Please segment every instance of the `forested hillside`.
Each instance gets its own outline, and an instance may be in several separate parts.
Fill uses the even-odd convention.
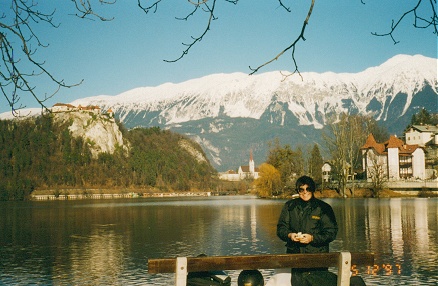
[[[69,122],[53,120],[53,115],[22,120],[0,120],[0,200],[26,200],[34,190],[41,189],[55,190],[73,188],[156,188],[162,191],[184,191],[196,189],[208,190],[213,182],[212,175],[217,173],[207,160],[200,146],[182,135],[156,128],[137,128],[129,131],[120,126],[126,146],[116,146],[114,154],[100,153],[97,157],[92,155],[91,149],[96,143],[79,136],[73,136],[69,129]]]

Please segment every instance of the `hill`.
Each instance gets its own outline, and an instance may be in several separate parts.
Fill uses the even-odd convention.
[[[56,190],[74,188],[134,188],[182,191],[201,189],[206,190],[212,187],[215,170],[210,164],[200,146],[185,136],[156,127],[152,128],[137,128],[128,130],[107,115],[90,112],[64,112],[45,116],[31,117],[21,120],[0,120],[0,200],[24,200],[35,190],[44,189]]]

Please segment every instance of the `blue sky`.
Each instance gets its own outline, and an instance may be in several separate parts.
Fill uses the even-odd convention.
[[[211,23],[211,29],[200,43],[196,44],[183,59],[175,63],[167,63],[163,61],[178,58],[184,49],[183,42],[188,43],[192,36],[199,36],[205,28],[208,14],[200,13],[186,21],[179,21],[174,17],[184,17],[191,11],[192,5],[187,1],[160,1],[157,12],[145,14],[137,5],[137,1],[118,0],[115,5],[101,6],[96,0],[95,7],[102,16],[115,17],[112,21],[104,22],[80,19],[72,15],[74,8],[71,1],[49,1],[39,5],[41,10],[51,11],[56,5],[55,22],[61,25],[55,29],[42,24],[35,29],[42,42],[50,45],[46,48],[39,48],[36,56],[53,75],[71,85],[84,80],[80,86],[62,90],[46,103],[50,106],[57,102],[68,103],[78,98],[100,95],[115,95],[134,88],[144,86],[156,86],[166,82],[176,83],[214,73],[251,72],[249,66],[255,67],[271,59],[290,44],[298,35],[311,1],[283,1],[293,12],[287,13],[276,0],[265,1],[241,0],[236,6],[223,0],[217,0],[215,15],[219,18]],[[335,1],[317,1],[306,30],[306,41],[298,43],[295,55],[300,72],[358,72],[372,66],[376,66],[398,54],[420,54],[437,59],[437,36],[429,29],[413,29],[413,16],[408,16],[393,35],[401,42],[394,46],[390,37],[373,37],[372,32],[384,33],[390,29],[392,19],[397,19],[406,11],[414,7],[417,0],[364,0],[365,5],[359,0],[339,0]],[[275,70],[294,70],[289,52],[273,63],[261,69],[259,73]],[[41,94],[54,92],[47,79],[39,78],[33,83]],[[23,95],[20,102],[28,107],[38,107],[37,103]],[[0,112],[10,111],[3,96],[0,100]]]

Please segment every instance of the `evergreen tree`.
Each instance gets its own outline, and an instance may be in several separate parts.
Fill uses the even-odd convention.
[[[438,124],[438,114],[431,114],[425,109],[427,108],[423,108],[419,110],[418,113],[413,115],[411,121],[410,125],[434,125]]]
[[[269,142],[270,147],[266,163],[267,163],[273,166],[280,172],[281,180],[282,190],[286,191],[290,191],[294,189],[294,179],[304,173],[304,161],[301,149],[299,148],[295,151],[287,144],[282,147],[279,142],[278,138],[276,138],[273,143]]]
[[[309,165],[309,176],[311,176],[318,185],[322,182],[322,167],[324,162],[319,149],[318,144],[314,144],[309,160],[308,167]]]

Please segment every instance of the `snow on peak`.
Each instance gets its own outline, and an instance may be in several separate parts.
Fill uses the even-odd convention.
[[[81,99],[72,102],[73,105],[80,105],[93,104],[112,109],[122,117],[130,112],[158,112],[160,117],[165,119],[168,124],[184,122],[209,117],[217,117],[220,112],[231,117],[248,117],[258,119],[272,102],[273,97],[282,102],[287,103],[290,110],[304,125],[318,125],[315,114],[323,114],[331,110],[342,111],[345,100],[352,100],[360,112],[364,112],[371,99],[375,97],[378,101],[383,102],[388,95],[393,98],[399,93],[406,93],[408,97],[405,109],[409,106],[413,95],[423,88],[425,84],[429,84],[436,93],[437,89],[437,59],[425,57],[421,55],[397,55],[376,67],[372,67],[358,73],[315,73],[309,72],[284,78],[279,71],[269,72],[252,75],[238,72],[226,74],[213,74],[179,83],[167,83],[154,87],[141,87],[130,90],[115,96],[100,96]]]

